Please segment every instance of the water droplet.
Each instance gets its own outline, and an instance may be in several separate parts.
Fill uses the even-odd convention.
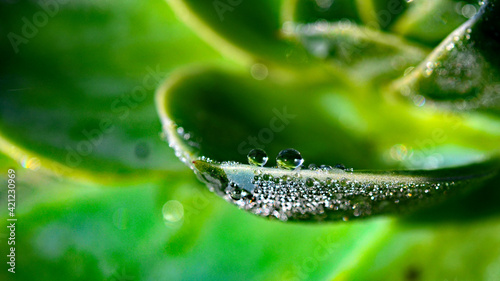
[[[434,62],[427,62],[425,72],[424,70],[424,75],[425,77],[429,77],[433,72],[434,68]]]
[[[268,181],[274,179],[272,178],[274,177],[269,174],[264,174],[262,178],[264,178],[262,179]]]
[[[320,169],[328,171],[328,170],[332,170],[332,167],[328,165],[322,165],[321,164]]]
[[[178,222],[183,219],[184,215],[184,209],[182,204],[178,201],[174,200],[169,200],[171,201],[166,202],[163,207],[162,210],[163,216],[165,221],[172,223],[174,223]]]
[[[336,163],[335,168],[345,170],[346,169],[345,165],[341,164],[337,164]]]
[[[265,151],[261,149],[252,149],[248,154],[247,156],[249,164],[257,166],[263,166],[267,163],[268,159],[268,157]]]
[[[301,166],[302,165],[304,161],[299,151],[298,151],[294,149],[291,148],[283,150],[278,154],[276,160],[278,167],[286,169],[294,169]]]
[[[242,197],[242,190],[238,187],[236,187],[230,191],[230,195],[233,200],[240,200]]]
[[[307,185],[305,186],[312,187],[314,186],[314,179],[310,178],[307,178],[305,184]]]

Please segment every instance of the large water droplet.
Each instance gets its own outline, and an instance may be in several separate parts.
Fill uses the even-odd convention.
[[[268,157],[265,151],[261,149],[252,149],[248,154],[247,156],[249,164],[257,166],[263,166],[267,163],[268,159]]]
[[[304,161],[299,151],[298,151],[294,149],[290,148],[288,149],[282,150],[278,155],[276,159],[276,160],[278,167],[286,169],[294,169],[302,165]]]

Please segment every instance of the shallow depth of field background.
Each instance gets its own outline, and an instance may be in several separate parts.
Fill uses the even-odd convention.
[[[145,0],[65,1],[53,15],[41,16],[44,11],[36,1],[1,0],[0,5],[0,170],[2,185],[0,189],[0,280],[333,280],[498,280],[500,273],[500,224],[495,204],[498,193],[481,200],[485,194],[471,194],[472,208],[468,209],[467,201],[452,202],[437,211],[435,221],[431,209],[424,219],[399,220],[393,217],[379,217],[361,221],[309,225],[271,221],[240,211],[209,192],[177,158],[160,136],[161,129],[154,103],[154,93],[157,87],[173,71],[188,64],[232,63],[178,19],[164,0]],[[5,182],[8,167],[16,169],[16,274],[7,273],[8,233],[6,227],[7,211]],[[12,32],[19,36],[14,46],[7,34]]]

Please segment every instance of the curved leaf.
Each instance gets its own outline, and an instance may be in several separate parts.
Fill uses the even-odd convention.
[[[211,190],[242,208],[263,216],[273,216],[283,220],[332,220],[383,213],[393,213],[419,206],[427,206],[455,190],[463,191],[467,187],[479,186],[483,180],[495,174],[498,168],[487,163],[480,166],[421,172],[382,172],[354,174],[339,169],[287,171],[275,168],[261,168],[229,162],[221,164],[213,163],[206,157],[220,160],[245,162],[246,154],[253,147],[265,147],[268,152],[278,151],[284,148],[297,146],[307,159],[319,164],[333,164],[330,159],[352,161],[359,160],[358,167],[365,165],[379,169],[385,164],[378,162],[376,151],[362,150],[366,145],[360,140],[358,145],[352,145],[357,136],[350,134],[323,116],[314,99],[313,92],[322,90],[322,84],[281,84],[270,81],[258,81],[227,73],[221,69],[195,69],[184,70],[165,84],[157,93],[157,106],[170,146],[174,148],[178,157],[195,171]],[[496,137],[492,137],[492,154],[497,148]],[[307,88],[310,95],[306,97],[302,96]],[[279,117],[285,125],[278,127]],[[279,104],[284,111],[275,111]],[[272,139],[262,137],[272,135]]]
[[[218,161],[236,161],[242,163],[247,161],[247,153],[253,148],[264,148],[271,157],[283,149],[293,147],[303,154],[307,164],[314,163],[318,165],[342,163],[349,167],[360,169],[374,169],[397,168],[396,163],[385,160],[384,154],[397,144],[408,150],[402,158],[415,160],[416,168],[434,168],[444,165],[449,166],[467,163],[459,161],[460,147],[473,152],[469,162],[479,161],[489,154],[498,150],[498,133],[495,128],[478,127],[450,113],[444,115],[438,112],[422,112],[421,108],[403,103],[391,104],[368,89],[347,84],[340,80],[324,82],[297,78],[282,82],[276,79],[257,80],[237,69],[224,67],[190,67],[176,73],[157,91],[157,106],[167,137],[182,133],[179,141],[169,143],[174,146],[182,145],[177,154],[187,151],[195,157],[205,156]],[[436,153],[444,161],[437,166],[426,166],[426,157],[434,157]],[[445,144],[456,148],[451,155],[440,148],[447,149]],[[185,157],[189,165],[189,155]]]
[[[500,229],[500,224],[495,219],[464,224],[437,224],[430,227],[403,225],[394,226],[392,234],[386,236],[384,241],[365,252],[363,257],[350,268],[343,271],[341,275],[346,280],[387,280],[389,275],[391,280],[495,280],[499,273],[499,258],[500,252],[498,248],[491,246],[499,243],[497,234]],[[384,256],[384,262],[379,258]]]
[[[360,26],[349,23],[333,23],[319,22],[314,24],[299,25],[296,27],[292,36],[296,36],[309,52],[315,56],[325,61],[336,69],[349,72],[349,77],[357,77],[357,82],[367,80],[374,80],[378,83],[401,76],[406,68],[420,63],[428,53],[426,49],[395,36]]]
[[[407,6],[407,2],[403,0],[337,0],[319,0],[315,1],[307,0],[289,0],[284,2],[284,11],[283,20],[299,23],[312,23],[324,20],[331,22],[335,22],[340,21],[366,25],[371,28],[378,29],[388,29],[392,24],[405,10]]]
[[[405,13],[400,16],[390,28],[390,30],[407,38],[413,40],[427,44],[431,46],[437,46],[440,42],[469,18],[473,17],[475,13],[479,10],[479,6],[478,1],[472,0],[461,1],[455,0],[419,0],[410,2]]]
[[[210,189],[228,201],[249,212],[266,217],[275,217],[283,221],[292,220],[318,221],[360,218],[379,214],[396,213],[427,205],[465,188],[479,185],[483,181],[497,174],[499,170],[497,161],[468,167],[430,171],[404,171],[371,173],[367,172],[347,172],[341,169],[300,170],[296,171],[273,168],[265,168],[231,163],[219,164],[198,160],[193,161],[195,171]]]
[[[164,146],[159,136],[161,125],[156,116],[153,101],[153,94],[156,87],[164,78],[170,68],[180,63],[185,63],[218,56],[184,27],[171,19],[174,14],[161,2],[152,2],[138,9],[134,3],[104,3],[98,6],[80,1],[58,6],[57,17],[50,18],[50,24],[37,29],[36,35],[25,44],[12,45],[10,39],[13,33],[23,37],[23,22],[20,15],[32,15],[41,9],[37,2],[3,3],[0,12],[3,24],[0,33],[0,46],[3,66],[0,71],[0,150],[27,166],[31,160],[35,165],[33,169],[44,168],[53,169],[59,176],[81,176],[105,181],[111,178],[122,178],[127,175],[134,177],[161,175],[166,171],[182,169],[172,152]],[[177,52],[187,44],[198,45],[198,55],[178,55],[174,58],[164,56],[165,52]],[[133,14],[140,11],[141,15],[130,21],[123,22],[123,14]],[[174,37],[183,41],[170,40]]]
[[[405,77],[395,83],[395,87],[404,95],[412,99],[426,98],[430,101],[455,109],[476,109],[480,108],[496,112],[500,109],[500,96],[498,87],[500,62],[496,53],[499,47],[498,31],[500,19],[498,15],[498,8],[494,0],[483,6],[477,15],[448,36],[429,57]]]
[[[75,183],[66,181],[58,184],[46,180],[41,174],[19,166],[18,213],[20,223],[16,234],[23,247],[16,259],[19,269],[15,277],[24,280],[55,280],[63,275],[66,280],[96,279],[103,280],[133,279],[160,280],[167,278],[177,280],[413,280],[496,279],[499,274],[499,231],[498,176],[488,179],[486,187],[462,195],[465,199],[427,210],[425,218],[405,219],[403,225],[388,217],[345,223],[308,225],[270,222],[242,212],[203,190],[185,174],[168,172],[168,178],[159,183],[147,173],[150,182],[137,185],[117,183],[128,188],[109,189],[87,184],[74,193]],[[274,146],[265,145],[268,151],[275,153],[295,139],[322,152],[326,163],[341,161],[349,165],[388,168],[385,157],[408,159],[420,152],[436,160],[442,157],[452,162],[437,162],[439,166],[460,163],[464,146],[480,155],[498,147],[498,124],[471,114],[439,113],[437,108],[406,106],[374,89],[367,89],[336,79],[326,82],[324,73],[304,71],[295,76],[278,76],[271,68],[265,81],[255,81],[240,73],[231,74],[197,69],[181,76],[173,75],[165,99],[172,107],[181,104],[185,114],[160,104],[162,116],[173,122],[187,124],[182,135],[174,123],[164,122],[167,131],[177,133],[185,149],[195,149],[204,156],[208,146],[217,145],[234,159],[246,158],[230,146],[243,140],[228,136],[230,120],[216,119],[202,123],[203,115],[233,117],[250,114],[257,123],[243,128],[258,128],[242,137],[258,136],[259,131],[270,127],[270,118],[274,117],[263,104],[269,103],[279,109],[285,103],[294,104],[292,114],[299,114],[304,126],[286,127],[294,130],[283,138],[276,133]],[[124,84],[131,89],[139,84],[147,62],[161,63],[162,70],[193,60],[211,60],[217,57],[175,21],[156,22],[174,15],[163,11],[162,1],[99,1],[110,9],[94,11],[97,2],[78,0],[67,3],[75,12],[70,15],[78,24],[51,18],[49,24],[27,45],[21,45],[25,71],[37,76],[43,71],[29,70],[40,57],[48,55],[57,63],[42,62],[49,74],[67,73],[68,83],[82,80],[88,74],[95,79],[99,74],[126,73]],[[39,6],[2,1],[0,32],[20,28],[19,19],[39,12]],[[184,206],[184,224],[165,224],[161,208],[170,200],[176,200]],[[1,43],[3,61],[21,77],[23,73],[12,62],[11,45]],[[309,131],[330,137],[319,143],[312,135],[302,135],[299,130],[316,124],[320,129]],[[30,168],[33,162],[27,161],[24,144],[11,155]],[[220,122],[220,129],[213,131],[215,138],[191,124],[214,128],[213,122]],[[81,102],[84,107],[93,102],[84,100],[75,87],[63,86]],[[106,19],[110,14],[116,16],[116,23],[110,28],[97,21]],[[151,29],[153,36],[141,37],[149,27],[144,21],[167,30]],[[211,107],[207,109],[194,101],[204,94]],[[196,75],[217,79],[221,85],[212,86]],[[109,29],[124,32],[126,39],[116,35],[107,40]],[[83,44],[92,55],[86,53],[79,36],[93,39],[93,43]],[[106,105],[91,105],[97,108],[91,112],[99,117],[107,114],[99,112]],[[322,160],[320,153],[313,155],[304,153],[305,160]],[[42,43],[38,41],[48,30],[55,35]],[[91,92],[100,93],[104,86],[84,87]],[[143,122],[134,122],[131,126],[150,127],[145,117]],[[160,149],[157,154],[168,162],[171,156]],[[447,155],[441,147],[451,144],[456,147]],[[3,270],[0,279],[9,280],[13,275]],[[91,171],[99,176],[109,173],[108,167],[102,165],[102,173]],[[253,110],[241,110],[240,104],[250,104]],[[19,11],[3,5],[30,7]],[[189,138],[189,130],[205,133]],[[3,148],[10,149],[12,143],[1,140]],[[227,92],[244,97],[226,99]],[[185,94],[186,101],[180,103],[177,94]],[[245,118],[234,118],[237,124],[246,123]],[[66,107],[80,114],[79,108],[73,105]],[[165,38],[177,42],[174,47],[165,42]],[[2,243],[2,252],[8,252],[8,243]],[[87,24],[92,24],[97,33],[89,32]],[[5,160],[0,154],[0,166],[5,168]],[[5,220],[7,209],[3,208],[0,213]],[[223,160],[222,154],[216,153],[212,157]],[[121,83],[111,83],[110,88],[120,87]],[[337,146],[331,155],[327,148]],[[128,44],[136,46],[128,53]],[[116,145],[116,151],[122,151],[122,145]],[[107,102],[104,97],[93,100]],[[66,9],[59,16],[69,15]],[[466,171],[454,171],[465,176]],[[353,141],[354,145],[342,152]],[[229,113],[222,111],[233,108]]]
[[[114,189],[64,182],[59,184],[48,181],[41,187],[37,177],[23,183],[23,200],[30,191],[39,203],[33,206],[24,200],[19,203],[17,218],[24,223],[16,226],[16,240],[25,242],[22,254],[16,256],[16,265],[24,264],[26,269],[15,272],[18,280],[52,280],[63,275],[66,280],[81,280],[83,275],[86,280],[138,279],[155,280],[163,279],[166,275],[175,280],[197,280],[204,279],[219,280],[280,279],[294,277],[302,268],[303,257],[311,256],[311,249],[317,249],[321,256],[317,270],[307,273],[309,280],[322,280],[333,274],[332,267],[338,272],[348,263],[360,258],[366,250],[380,242],[392,230],[393,220],[383,219],[347,224],[304,225],[275,223],[242,213],[205,190],[200,190],[201,184],[182,173],[166,181],[124,185],[126,188]],[[162,215],[162,206],[172,199],[183,205],[183,220],[169,224]],[[13,275],[7,270],[0,272],[0,278],[6,280]],[[3,243],[0,247],[1,251],[8,251],[10,245]],[[6,219],[6,209],[0,211],[1,219]],[[20,177],[26,179],[31,171],[26,170]],[[199,267],[201,261],[210,261],[206,266]],[[137,260],[137,252],[143,253],[142,258]],[[299,245],[295,242],[302,239],[306,241]],[[104,262],[108,266],[98,266]],[[68,184],[75,188],[68,189]]]
[[[362,16],[364,23],[368,26],[374,28],[378,28],[384,30],[389,30],[392,26],[400,17],[406,13],[408,6],[408,1],[402,0],[371,0],[367,1],[361,0],[356,0],[359,12]]]
[[[245,1],[241,0],[227,1],[181,0],[167,0],[172,7],[181,18],[198,32],[208,43],[216,46],[219,51],[243,62],[249,64],[255,61],[266,61],[301,65],[308,60],[307,54],[294,43],[282,39],[280,33],[281,26],[280,19],[280,1],[269,1],[263,0]]]

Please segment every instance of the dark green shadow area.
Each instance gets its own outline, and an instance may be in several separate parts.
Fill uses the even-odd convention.
[[[154,108],[154,91],[172,68],[180,64],[216,59],[220,57],[176,20],[169,7],[162,0],[154,0],[144,2],[126,1],[122,3],[111,1],[101,2],[72,1],[60,5],[56,0],[44,10],[43,5],[33,1],[12,3],[4,2],[0,4],[0,16],[2,23],[0,31],[0,46],[2,66],[0,70],[0,132],[4,138],[24,149],[73,169],[99,173],[130,175],[154,171],[177,170],[182,167],[169,149],[160,138],[161,126]],[[48,18],[46,22],[39,22],[44,16]],[[192,52],[182,52],[189,46]],[[2,149],[8,153],[9,146]]]

